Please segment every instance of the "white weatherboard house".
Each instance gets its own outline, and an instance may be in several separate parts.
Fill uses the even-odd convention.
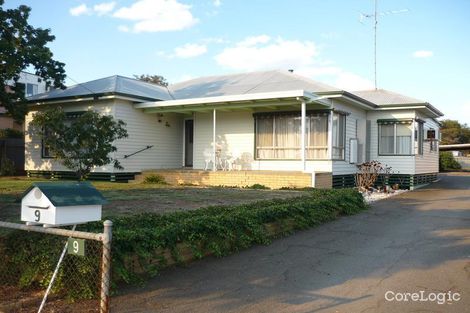
[[[314,81],[287,71],[278,70],[219,76],[203,77],[163,87],[120,76],[113,76],[30,97],[30,111],[26,119],[27,129],[35,111],[40,110],[47,106],[61,106],[70,114],[70,118],[91,109],[126,121],[129,138],[115,142],[118,150],[114,156],[120,160],[124,170],[115,170],[111,165],[94,169],[91,178],[112,179],[132,179],[137,172],[157,171],[171,182],[222,185],[249,185],[258,183],[273,187],[291,187],[298,186],[332,187],[353,186],[358,164],[370,160],[377,160],[391,167],[400,183],[411,186],[434,180],[438,171],[438,145],[439,123],[435,120],[443,114],[429,103],[384,90],[349,92]],[[32,175],[65,175],[67,170],[54,160],[36,135],[27,131],[25,169]]]

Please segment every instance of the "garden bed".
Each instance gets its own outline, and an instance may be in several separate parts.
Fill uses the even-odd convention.
[[[254,245],[267,244],[274,238],[284,236],[295,231],[315,226],[335,219],[339,216],[354,214],[367,208],[361,194],[351,189],[340,190],[311,190],[303,195],[289,199],[274,199],[239,205],[226,206],[214,206],[191,211],[175,212],[165,214],[145,213],[135,215],[106,217],[114,221],[113,236],[113,275],[114,285],[140,282],[157,274],[160,269],[175,264],[181,264],[210,255],[220,257]],[[0,266],[5,270],[22,273],[17,279],[24,288],[44,283],[38,280],[50,274],[42,272],[40,277],[36,277],[37,259],[42,269],[53,268],[56,260],[44,246],[60,246],[52,236],[35,235],[19,231],[12,231],[3,235],[4,250],[0,254],[10,253]],[[102,232],[102,223],[93,223],[79,227],[82,231]],[[78,281],[87,282],[91,279],[85,275],[90,271],[76,271]],[[75,266],[87,269],[88,264],[77,262]],[[63,289],[73,291],[74,287],[63,284]],[[20,262],[17,260],[29,260]]]
[[[129,184],[105,182],[91,182],[95,187],[102,192],[109,203],[103,206],[103,214],[109,216],[133,215],[143,213],[163,213],[179,211],[193,210],[203,207],[218,205],[232,205],[243,204],[263,200],[291,198],[306,195],[306,191],[290,190],[269,190],[238,188],[225,188],[213,187],[209,188],[189,186],[172,186],[160,184],[135,183]],[[15,178],[0,178],[0,220],[6,221],[19,222],[20,210],[20,204],[17,202],[23,191],[27,189],[33,182],[39,180],[20,177]]]

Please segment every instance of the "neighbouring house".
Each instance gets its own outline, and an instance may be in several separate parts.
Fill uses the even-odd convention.
[[[0,173],[9,172],[5,170],[5,158],[9,161],[13,162],[14,172],[16,174],[23,174],[24,172],[25,155],[24,146],[24,138],[12,138],[7,135],[6,139],[0,136]],[[29,97],[37,94],[46,92],[46,81],[37,75],[25,72],[20,72],[18,81],[16,83],[12,80],[7,81],[7,90],[13,92],[13,88],[19,88],[24,90],[25,96]],[[18,123],[10,116],[5,108],[0,104],[0,131],[5,130],[4,134],[8,134],[11,129],[16,133],[23,132],[23,123]]]
[[[18,87],[24,89],[24,93],[26,97],[29,97],[37,94],[46,92],[46,81],[40,77],[36,75],[26,72],[22,72],[19,74],[19,78],[15,86],[15,82],[13,80],[7,81],[8,86],[13,87]],[[0,102],[0,129],[14,129],[19,131],[23,131],[23,125],[14,121],[7,113],[6,108],[2,107]]]
[[[435,120],[443,114],[429,103],[384,90],[349,92],[317,82],[290,72],[277,70],[198,78],[171,85],[166,88],[129,78],[118,76],[104,78],[30,97],[30,111],[26,119],[26,129],[36,111],[48,106],[62,106],[72,117],[88,109],[111,115],[126,122],[129,138],[116,142],[118,150],[115,155],[120,161],[125,170],[115,170],[111,165],[94,169],[91,178],[118,180],[132,179],[136,174],[159,173],[170,183],[242,186],[258,183],[275,188],[286,187],[340,187],[353,186],[358,164],[370,160],[377,160],[392,167],[396,181],[411,187],[434,180],[438,171],[438,143],[439,123]],[[66,176],[68,171],[53,159],[38,137],[28,131],[26,135],[26,156],[25,167],[30,175]]]

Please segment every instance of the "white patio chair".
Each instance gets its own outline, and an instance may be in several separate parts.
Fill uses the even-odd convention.
[[[204,149],[203,153],[205,164],[204,170],[207,171],[210,163],[213,163],[213,152],[212,148],[208,148]]]

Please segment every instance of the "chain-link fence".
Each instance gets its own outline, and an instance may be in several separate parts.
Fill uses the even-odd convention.
[[[0,312],[65,312],[108,312],[109,308],[111,229],[111,222],[106,221],[104,232],[98,234],[77,231],[0,222]]]

